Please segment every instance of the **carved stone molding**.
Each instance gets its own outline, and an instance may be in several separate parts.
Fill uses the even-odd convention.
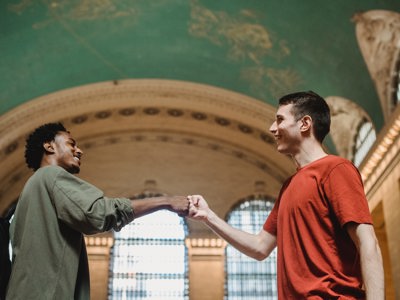
[[[370,118],[366,112],[359,106],[355,103],[347,99],[336,96],[325,97],[331,111],[331,127],[330,134],[334,142],[339,155],[353,161],[354,153],[355,139],[357,135],[357,130],[363,119],[370,120]]]
[[[215,238],[187,238],[185,242],[187,247],[194,248],[225,248],[227,244],[223,239]]]
[[[215,238],[186,238],[185,243],[188,248],[189,255],[192,260],[204,260],[206,256],[210,259],[209,257],[216,256],[220,256],[224,257],[227,244],[223,239]]]
[[[94,111],[106,111],[111,108],[124,110],[134,106],[148,106],[161,105],[172,108],[189,107],[193,110],[220,112],[224,115],[230,115],[234,118],[247,118],[251,123],[260,122],[273,122],[275,109],[273,107],[249,97],[230,91],[206,85],[179,81],[165,80],[137,79],[98,83],[65,90],[34,99],[8,112],[0,117],[0,134],[2,138],[0,142],[0,148],[2,148],[15,138],[16,128],[20,132],[28,132],[33,128],[45,122],[63,119],[68,116],[80,114],[84,115]]]
[[[398,106],[377,138],[377,140],[360,167],[360,172],[363,179],[366,193],[368,198],[374,193],[390,175],[394,170],[399,168],[400,160],[400,106]],[[375,198],[375,202],[369,202],[371,210],[375,208],[379,203]]]
[[[353,20],[356,24],[356,34],[359,46],[371,76],[376,86],[378,95],[383,109],[385,119],[387,119],[392,109],[391,104],[391,91],[392,73],[395,66],[396,55],[400,46],[400,14],[392,11],[376,10],[355,14]]]

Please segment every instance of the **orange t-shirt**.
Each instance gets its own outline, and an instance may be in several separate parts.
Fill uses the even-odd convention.
[[[372,220],[365,195],[360,174],[353,164],[347,160],[333,155],[328,155],[301,168],[284,183],[278,199],[263,227],[268,232],[277,236],[278,258],[278,293],[279,299],[325,299],[365,299],[365,293],[362,287],[362,280],[359,256],[356,247],[344,227],[346,223],[351,222],[372,224]]]

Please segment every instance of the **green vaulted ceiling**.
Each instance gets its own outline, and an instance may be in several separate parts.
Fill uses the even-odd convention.
[[[0,6],[0,114],[34,98],[64,89],[92,83],[122,79],[149,78],[180,80],[206,84],[242,93],[275,106],[277,97],[290,91],[311,89],[325,96],[341,96],[356,102],[364,108],[379,129],[383,124],[383,116],[379,101],[357,43],[352,17],[358,12],[380,9],[400,11],[400,0],[340,0],[332,1],[310,0],[305,1],[295,0],[72,0],[2,0]]]

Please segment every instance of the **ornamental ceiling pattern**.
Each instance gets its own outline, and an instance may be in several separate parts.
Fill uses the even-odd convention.
[[[177,80],[205,84],[238,92],[274,106],[278,97],[293,90],[313,90],[325,97],[336,96],[350,99],[365,110],[378,129],[383,126],[384,115],[358,43],[355,29],[356,25],[370,26],[358,21],[361,12],[376,10],[400,11],[400,3],[396,0],[381,1],[371,0],[352,2],[340,0],[329,6],[317,0],[303,1],[287,0],[283,1],[197,0],[131,0],[81,0],[61,1],[5,0],[0,3],[0,37],[3,59],[0,65],[0,114],[4,113],[26,102],[49,93],[93,83],[126,79],[154,79]]]

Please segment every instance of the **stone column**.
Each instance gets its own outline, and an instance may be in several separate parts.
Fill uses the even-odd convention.
[[[110,249],[113,244],[113,238],[111,234],[107,233],[107,234],[98,235],[94,236],[86,236],[85,239],[87,249],[89,264],[90,275],[91,293],[91,299],[96,300],[106,300],[108,296],[108,285],[109,271]]]
[[[189,300],[222,300],[224,296],[224,292],[225,274],[224,270],[225,260],[225,251],[226,243],[220,239],[205,239],[187,238],[186,243],[188,248],[189,264]]]

